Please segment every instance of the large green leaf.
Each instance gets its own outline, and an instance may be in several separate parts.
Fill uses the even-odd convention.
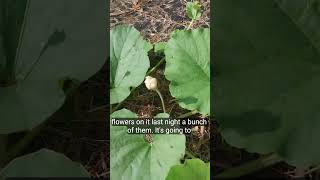
[[[111,126],[110,138],[111,140],[110,150],[111,158],[110,162],[111,168],[111,179],[122,180],[164,180],[171,166],[178,164],[184,155],[185,149],[185,135],[152,135],[153,143],[151,144],[144,139],[144,135],[127,134],[127,128],[124,126]],[[111,118],[134,118],[138,116],[127,109],[123,109],[112,113]]]
[[[15,60],[15,74],[17,81],[14,85],[7,87],[0,87],[0,134],[4,134],[19,131],[31,129],[42,122],[60,107],[64,103],[65,95],[59,82],[67,78],[83,81],[87,79],[101,68],[106,59],[106,39],[107,35],[105,25],[107,2],[101,1],[80,0],[76,2],[72,1],[31,0],[29,0],[24,19],[24,23]]]
[[[197,110],[203,114],[209,114],[210,104],[210,34],[209,29],[198,28],[198,29],[191,31],[179,30],[174,32],[167,44],[165,49],[166,63],[165,75],[167,79],[171,81],[170,86],[170,92],[177,100],[181,107],[191,110]]]
[[[318,109],[320,102],[320,17],[320,0],[310,1],[280,1],[262,0],[258,1],[244,0],[237,1],[227,0],[220,0],[214,5],[215,26],[214,32],[215,36],[215,59],[213,67],[214,71],[213,83],[215,87],[213,92],[214,112],[220,123],[223,136],[230,144],[255,152],[264,153],[277,152],[290,163],[299,166],[305,166],[320,163],[320,145],[319,141],[320,135],[320,114]]]
[[[28,178],[29,177],[71,177],[90,177],[89,173],[86,170],[83,166],[78,163],[72,161],[62,154],[46,149],[43,149],[36,152],[17,158],[12,161],[5,167],[0,171],[0,179],[3,180],[7,178],[18,177]]]
[[[123,25],[118,25],[111,30],[110,35],[110,55],[111,61],[110,66],[110,103],[113,104],[118,103],[122,101],[129,96],[130,92],[130,87],[136,87],[142,83],[149,67],[149,59],[147,53],[148,50],[150,50],[150,44],[143,39],[139,32],[134,27]]]
[[[183,165],[176,165],[171,168],[167,177],[166,180],[210,180],[210,165],[208,162],[207,164],[202,161],[203,160],[197,159],[187,159]]]

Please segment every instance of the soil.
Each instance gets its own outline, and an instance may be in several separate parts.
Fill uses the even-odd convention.
[[[168,40],[171,32],[177,29],[186,29],[190,22],[190,19],[186,16],[185,9],[185,5],[187,1],[183,0],[116,0],[111,0],[110,19],[110,23],[111,27],[112,27],[118,24],[125,24],[132,25],[141,32],[144,37],[152,43]],[[210,27],[210,0],[200,0],[200,4],[202,5],[202,15],[201,19],[195,22],[193,27]]]

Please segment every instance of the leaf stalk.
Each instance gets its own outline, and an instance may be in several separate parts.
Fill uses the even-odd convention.
[[[166,113],[164,101],[163,97],[161,93],[157,88],[156,91],[159,96],[161,100],[163,111],[165,113]]]
[[[190,30],[194,22],[194,19],[192,19],[191,22],[190,21],[188,28],[187,26],[187,30]]]
[[[185,153],[187,156],[193,159],[194,159],[198,158],[196,157],[190,152],[186,150]]]

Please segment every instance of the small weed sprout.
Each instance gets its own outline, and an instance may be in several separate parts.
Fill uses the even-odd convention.
[[[198,20],[201,16],[201,4],[200,6],[199,1],[193,1],[191,2],[187,2],[186,7],[186,12],[187,16],[191,19],[191,21],[188,27],[187,28],[188,31],[192,26],[194,22],[194,21]]]

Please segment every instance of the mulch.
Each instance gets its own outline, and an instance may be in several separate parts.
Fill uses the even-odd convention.
[[[132,25],[141,32],[144,37],[152,43],[155,43],[161,41],[166,41],[169,39],[171,32],[177,29],[185,29],[189,24],[190,20],[187,16],[185,12],[185,6],[187,1],[183,0],[111,0],[110,17],[110,26],[112,27],[119,24],[123,24]],[[193,28],[202,27],[210,27],[210,0],[200,0],[200,4],[202,5],[202,15],[201,19],[195,22]]]

